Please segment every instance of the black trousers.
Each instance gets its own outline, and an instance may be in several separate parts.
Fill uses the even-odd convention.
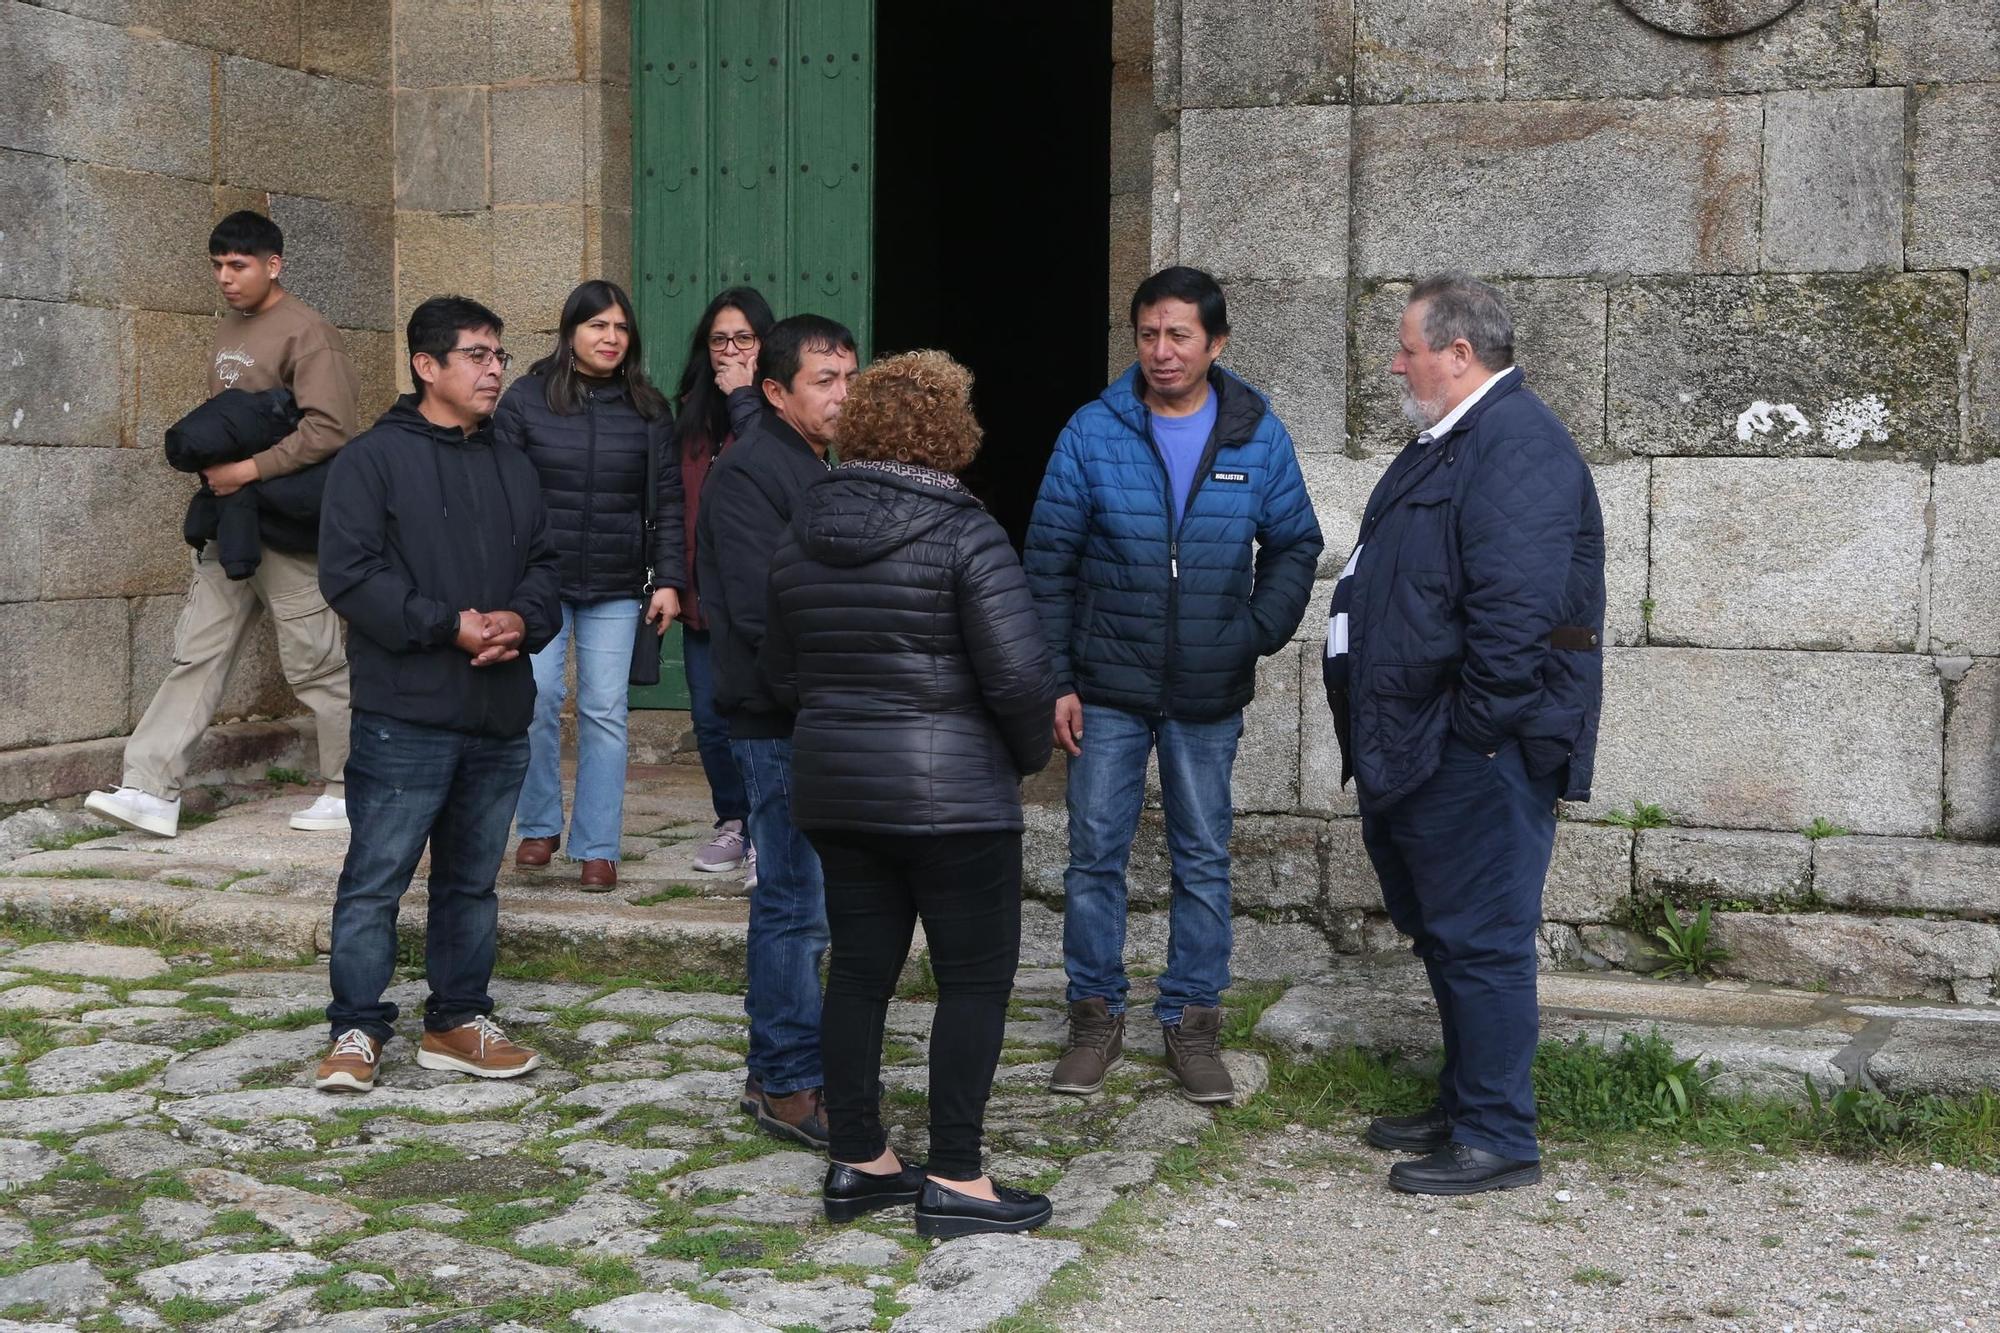
[[[981,1175],[981,1125],[1003,1039],[1006,1010],[1019,960],[1021,907],[1021,833],[1007,831],[912,837],[811,829],[808,834],[822,862],[831,948],[821,1024],[821,1053],[832,1158],[866,1163],[886,1149],[877,1093],[886,1009],[910,949],[915,921],[922,919],[939,996],[930,1042],[930,1171],[941,1177],[966,1181]]]

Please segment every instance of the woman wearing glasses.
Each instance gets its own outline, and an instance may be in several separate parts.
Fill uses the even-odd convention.
[[[678,616],[684,578],[681,471],[672,465],[669,405],[643,373],[638,325],[627,293],[611,282],[596,279],[576,287],[565,303],[554,350],[509,387],[496,412],[498,439],[524,449],[539,474],[552,538],[561,560],[562,628],[533,658],[537,695],[528,769],[516,811],[518,866],[546,866],[563,844],[564,818],[560,763],[560,717],[568,658],[573,648],[577,663],[577,774],[567,849],[586,891],[607,891],[616,884],[627,757],[627,685],[639,617],[664,629]],[[647,532],[645,489],[653,478],[655,529]],[[651,600],[642,600],[649,567],[653,573]]]
[[[682,490],[685,497],[683,563],[686,579],[681,609],[683,659],[699,753],[713,801],[716,834],[695,856],[694,870],[721,874],[745,865],[754,874],[754,853],[744,834],[749,803],[729,750],[727,727],[715,709],[710,637],[700,607],[695,575],[695,528],[700,493],[711,463],[763,405],[755,370],[763,336],[774,322],[770,307],[757,289],[737,286],[718,293],[697,320],[678,390],[677,429]]]

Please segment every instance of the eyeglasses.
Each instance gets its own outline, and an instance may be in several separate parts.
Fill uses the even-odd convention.
[[[711,351],[720,351],[732,345],[739,350],[748,351],[756,348],[760,340],[755,332],[743,331],[735,334],[711,333],[706,340]]]
[[[500,368],[504,371],[511,365],[513,358],[511,354],[503,349],[495,349],[482,346],[454,347],[438,357],[439,362],[446,359],[455,352],[464,356],[477,367],[483,368],[497,361]]]

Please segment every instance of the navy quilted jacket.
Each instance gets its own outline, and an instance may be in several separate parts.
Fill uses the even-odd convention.
[[[1528,772],[1540,777],[1567,766],[1561,794],[1567,800],[1589,799],[1601,698],[1605,542],[1603,523],[1592,477],[1567,430],[1515,371],[1495,385],[1443,438],[1424,447],[1412,443],[1379,483],[1364,516],[1349,615],[1349,686],[1343,700],[1328,671],[1329,702],[1347,711],[1342,778],[1356,777],[1363,811],[1385,810],[1433,776],[1449,732],[1488,752],[1518,740]]]
[[[1323,542],[1290,437],[1261,395],[1229,371],[1211,367],[1210,387],[1219,397],[1215,430],[1201,459],[1178,531],[1174,526],[1167,469],[1152,440],[1137,365],[1074,415],[1060,437],[1042,483],[1027,536],[1024,565],[1055,663],[1059,694],[1075,692],[1087,703],[1188,720],[1214,720],[1243,708],[1253,696],[1255,661],[1284,647],[1303,616]]]

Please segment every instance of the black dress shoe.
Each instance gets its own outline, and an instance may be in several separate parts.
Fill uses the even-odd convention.
[[[915,1225],[918,1236],[948,1238],[984,1233],[1006,1233],[1026,1231],[1047,1224],[1052,1214],[1052,1202],[1045,1196],[995,1184],[996,1202],[956,1191],[926,1177],[915,1210]]]
[[[1375,1117],[1369,1124],[1365,1137],[1368,1143],[1383,1150],[1424,1154],[1433,1152],[1449,1143],[1451,1135],[1451,1121],[1440,1104],[1434,1103],[1428,1109],[1412,1115]]]
[[[1541,1181],[1540,1161],[1508,1159],[1458,1142],[1452,1142],[1424,1157],[1394,1165],[1388,1174],[1391,1187],[1401,1192],[1434,1195],[1466,1195],[1485,1191],[1517,1188]]]
[[[849,1222],[867,1212],[916,1203],[924,1181],[924,1167],[905,1161],[898,1172],[887,1174],[871,1173],[843,1163],[830,1162],[823,1180],[822,1196],[825,1215],[829,1222]]]

